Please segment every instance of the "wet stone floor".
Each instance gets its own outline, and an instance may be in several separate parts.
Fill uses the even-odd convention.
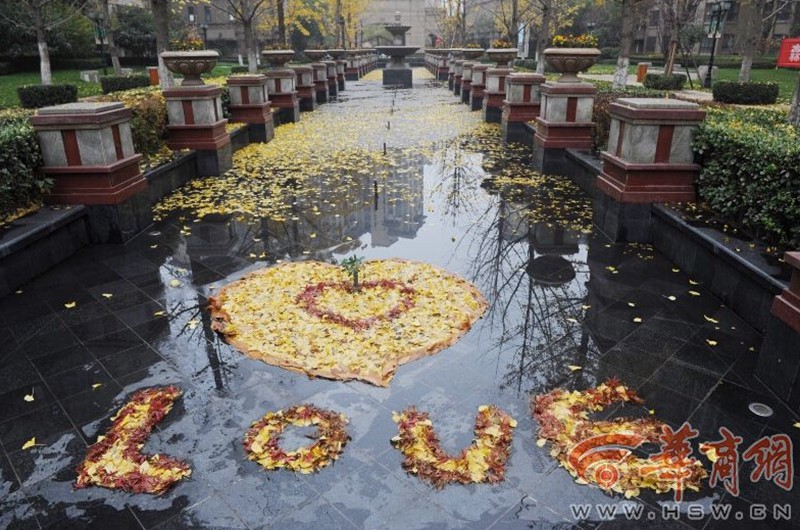
[[[687,420],[701,433],[696,441],[717,439],[722,425],[744,438],[743,448],[765,434],[788,433],[800,448],[795,416],[752,376],[760,335],[649,246],[612,244],[590,229],[591,202],[566,179],[540,177],[530,172],[523,149],[502,147],[496,127],[477,126],[480,118],[433,81],[421,79],[412,91],[388,91],[373,81],[351,82],[339,101],[302,118],[333,169],[276,191],[278,200],[267,205],[250,196],[249,214],[225,213],[233,197],[243,202],[258,189],[258,175],[229,179],[230,188],[201,187],[164,203],[159,223],[127,245],[90,247],[0,302],[0,528],[317,528],[499,528],[791,528],[790,522],[714,521],[708,517],[663,521],[660,508],[673,497],[646,492],[631,500],[608,496],[596,487],[577,484],[536,441],[537,426],[528,413],[530,396],[560,387],[585,390],[615,376],[646,399],[645,407],[612,407],[600,416],[646,416],[649,411],[676,428]],[[491,308],[464,338],[441,353],[400,367],[389,388],[308,378],[245,357],[211,332],[206,300],[214,289],[252,270],[283,260],[340,260],[355,253],[370,258],[398,257],[425,261],[471,279],[486,296]],[[75,469],[91,443],[108,428],[112,414],[138,389],[167,383],[181,386],[185,395],[150,437],[144,452],[167,454],[190,462],[194,473],[162,496],[134,495],[98,488],[74,490]],[[505,481],[496,485],[432,487],[401,470],[401,455],[389,443],[396,430],[391,414],[412,405],[429,412],[445,450],[455,454],[470,443],[476,410],[482,404],[496,404],[518,420]],[[241,440],[249,425],[266,412],[305,402],[347,414],[351,439],[338,461],[312,476],[266,470],[245,458]],[[755,503],[800,505],[797,490],[787,493],[768,481],[749,482],[750,464],[742,464],[740,496],[729,496],[720,485],[686,495],[690,502],[705,507],[726,502],[742,512]],[[641,505],[649,522],[574,516],[569,509],[572,504]],[[755,400],[774,407],[772,418],[755,417],[746,407]],[[345,163],[337,162],[337,149],[367,149]],[[296,140],[280,131],[273,150]],[[286,436],[285,448],[308,443],[299,436]],[[22,451],[23,443],[35,436],[38,446]]]

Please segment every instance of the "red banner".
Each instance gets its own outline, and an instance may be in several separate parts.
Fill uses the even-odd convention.
[[[796,68],[800,68],[800,38],[784,38],[782,41],[780,51],[778,56],[777,65],[779,67]]]

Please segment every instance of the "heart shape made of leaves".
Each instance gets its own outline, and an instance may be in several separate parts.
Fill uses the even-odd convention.
[[[256,271],[222,288],[209,300],[214,329],[224,335],[229,343],[250,357],[313,377],[346,380],[359,380],[380,386],[388,386],[398,366],[438,352],[456,342],[482,315],[488,306],[485,298],[471,283],[445,270],[424,263],[397,259],[366,261],[361,271],[362,289],[358,292],[346,287],[350,279],[342,267],[315,261],[285,263]]]

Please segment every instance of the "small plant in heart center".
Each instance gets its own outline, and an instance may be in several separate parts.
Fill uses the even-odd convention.
[[[353,283],[353,292],[360,292],[359,273],[362,268],[365,257],[361,257],[353,256],[346,259],[341,262],[341,266],[350,277]]]

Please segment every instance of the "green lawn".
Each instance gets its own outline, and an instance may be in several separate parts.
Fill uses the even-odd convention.
[[[20,86],[40,83],[40,75],[37,71],[0,76],[0,108],[6,108],[19,106],[19,101],[16,90]],[[78,86],[78,97],[84,97],[101,94],[100,84],[80,81],[80,70],[62,70],[53,72],[53,84],[69,83]],[[211,76],[227,76],[235,63],[219,63],[212,72]],[[143,69],[134,73],[144,73]],[[108,71],[113,74],[113,70]]]

